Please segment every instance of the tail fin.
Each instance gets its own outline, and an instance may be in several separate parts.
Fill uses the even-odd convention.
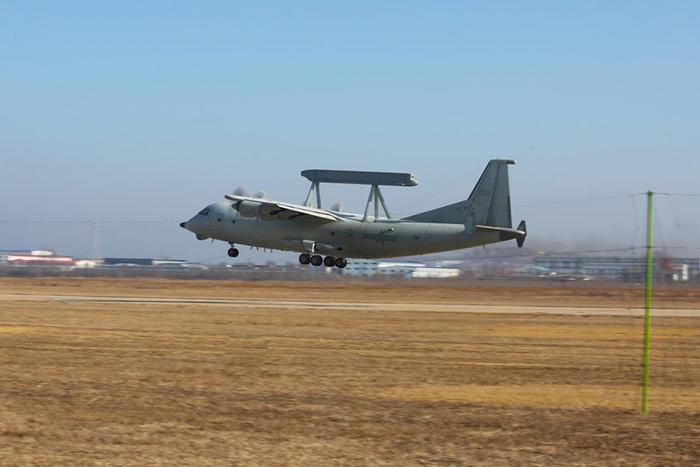
[[[508,228],[512,227],[509,187],[508,170],[508,165],[513,165],[516,161],[497,159],[493,159],[488,164],[468,199],[429,211],[411,216],[405,219],[417,222],[465,224],[470,231],[474,231],[477,225],[482,225]]]

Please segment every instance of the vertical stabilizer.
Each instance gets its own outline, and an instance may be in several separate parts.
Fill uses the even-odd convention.
[[[466,200],[405,218],[412,221],[424,222],[463,224],[467,226],[467,230],[473,232],[478,225],[508,228],[512,227],[508,171],[508,166],[516,163],[511,160],[493,159],[488,164],[470,195]]]
[[[482,225],[511,228],[512,224],[511,217],[508,166],[515,161],[495,159],[490,161],[466,203],[466,211],[467,217],[464,222],[468,224],[472,222],[471,217],[476,225]]]

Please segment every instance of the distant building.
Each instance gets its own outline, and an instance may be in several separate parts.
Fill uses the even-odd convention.
[[[32,251],[33,250],[27,250],[9,249],[11,250],[4,249],[0,249],[0,258],[4,258],[10,255],[31,255]]]
[[[454,268],[430,267],[421,267],[415,269],[410,275],[410,277],[415,278],[439,278],[443,279],[450,278],[456,278],[461,274],[461,270]]]
[[[154,259],[152,262],[153,266],[157,268],[168,269],[208,269],[208,267],[202,264],[189,262],[187,260],[173,259]]]
[[[111,258],[104,258],[102,262],[103,266],[109,267],[120,266],[139,266],[144,267],[153,266],[153,259],[149,258],[122,258],[115,257]]]
[[[642,257],[599,256],[595,257],[579,256],[541,256],[534,259],[534,265],[557,273],[558,275],[588,277],[599,279],[608,279],[636,281],[642,279],[646,266],[646,259]],[[654,261],[655,276],[662,279],[680,281],[686,281],[700,277],[700,258],[675,258],[659,256]]]
[[[100,264],[104,267],[134,267],[166,269],[170,270],[175,269],[209,269],[205,266],[197,263],[191,263],[185,260],[177,259],[164,259],[142,258],[127,258],[112,257],[110,258],[104,258]]]
[[[30,251],[20,250],[0,250],[0,261],[6,264],[14,266],[75,266],[75,259],[71,257],[55,255],[54,252],[46,250],[34,250]]]
[[[346,268],[342,270],[342,274],[352,276],[377,276],[375,275],[415,278],[450,278],[459,276],[460,269],[447,268],[429,267],[422,263],[417,262],[399,261],[350,260],[348,260],[348,264]]]
[[[173,267],[182,266],[188,264],[187,260],[173,259],[153,259],[152,262],[153,266],[160,267]]]
[[[102,261],[100,260],[84,259],[86,260],[76,260],[75,265],[76,268],[82,268],[80,269],[89,268],[96,268],[102,265]]]

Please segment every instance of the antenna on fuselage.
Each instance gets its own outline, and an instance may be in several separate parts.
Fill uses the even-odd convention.
[[[379,213],[380,205],[388,220],[392,218],[388,210],[383,196],[377,184],[373,184],[371,187],[368,199],[366,204],[362,221],[365,222],[368,220],[368,213],[370,205],[374,203],[374,218],[375,220],[379,217]]]
[[[321,201],[320,186],[320,182],[312,182],[306,198],[304,202],[304,206],[311,206],[311,196],[315,191],[316,199],[316,207],[321,209]]]

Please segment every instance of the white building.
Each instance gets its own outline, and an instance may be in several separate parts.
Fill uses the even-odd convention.
[[[373,276],[378,275],[411,278],[453,278],[459,276],[461,270],[450,268],[429,267],[422,263],[405,261],[386,261],[364,260],[354,260],[350,259],[348,263],[347,267],[342,270],[343,275],[356,276]]]
[[[15,266],[73,266],[75,262],[74,258],[66,256],[59,256],[54,254],[54,252],[46,250],[33,250],[29,251],[15,250],[0,250],[0,262]]]
[[[416,278],[455,278],[459,276],[461,272],[459,269],[452,268],[432,267],[420,267],[422,268],[417,268],[411,273],[411,277]]]

